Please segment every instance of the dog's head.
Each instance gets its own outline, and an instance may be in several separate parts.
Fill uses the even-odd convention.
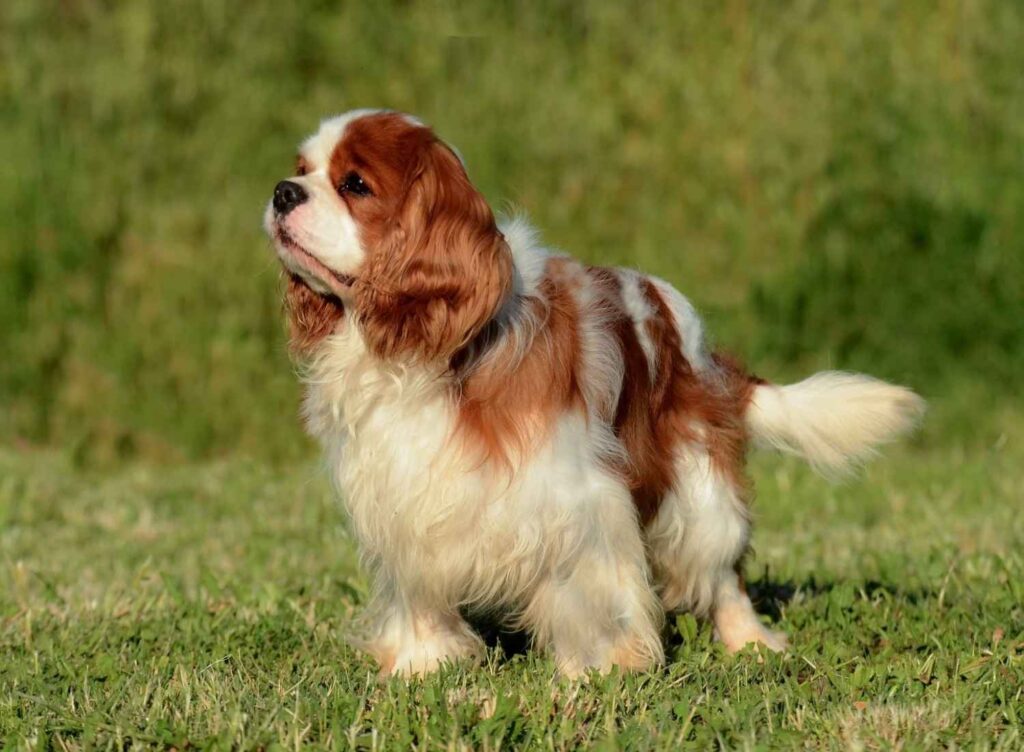
[[[370,347],[380,357],[448,358],[473,339],[494,315],[511,289],[512,257],[484,198],[472,185],[458,156],[419,121],[398,113],[383,111],[355,111],[324,121],[317,132],[300,146],[295,175],[278,183],[265,212],[264,225],[289,276],[288,298],[294,347],[309,351],[335,330],[348,311]]]

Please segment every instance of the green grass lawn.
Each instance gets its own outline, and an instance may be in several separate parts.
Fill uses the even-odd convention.
[[[523,651],[515,637],[502,637],[483,666],[453,668],[422,681],[377,681],[374,665],[346,644],[345,635],[367,592],[343,518],[315,462],[276,471],[256,462],[232,459],[169,469],[137,466],[106,475],[77,474],[59,454],[5,451],[0,457],[0,737],[10,747],[127,749],[139,746],[250,748],[307,744],[372,749],[565,748],[591,744],[607,749],[789,747],[920,749],[953,746],[1017,750],[1024,742],[1024,517],[1019,513],[1024,476],[1018,415],[1010,415],[970,446],[927,433],[912,446],[896,449],[854,481],[832,487],[794,463],[770,456],[756,458],[758,528],[748,573],[764,613],[793,637],[789,656],[725,655],[705,626],[684,615],[670,621],[668,666],[652,674],[596,676],[581,684],[559,680],[546,657]]]

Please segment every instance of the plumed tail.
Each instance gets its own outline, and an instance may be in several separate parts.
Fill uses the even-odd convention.
[[[924,414],[926,402],[910,389],[890,384],[866,375],[832,371],[818,373],[798,383],[782,386],[760,383],[754,388],[746,413],[747,425],[755,442],[804,458],[817,471],[829,477],[841,476],[874,455],[879,445],[893,440],[913,429]]]

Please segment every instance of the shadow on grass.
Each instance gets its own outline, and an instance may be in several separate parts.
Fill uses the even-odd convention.
[[[492,614],[479,614],[469,613],[464,615],[470,623],[482,638],[489,649],[499,648],[506,660],[516,656],[525,656],[530,650],[530,634],[524,630],[513,630],[503,624],[500,615]]]
[[[812,597],[826,596],[839,589],[852,587],[857,595],[871,599],[880,596],[913,604],[935,599],[938,593],[927,589],[909,589],[877,580],[871,580],[855,583],[848,581],[820,581],[813,577],[799,581],[774,579],[766,575],[763,579],[747,582],[747,590],[757,612],[770,618],[776,626],[782,619],[784,608],[800,593]],[[491,649],[499,648],[506,659],[519,655],[524,655],[530,650],[530,636],[526,631],[509,629],[503,625],[499,615],[489,614],[464,614]],[[663,634],[666,648],[670,651],[682,644],[683,639],[675,627],[674,619],[669,616]]]
[[[820,582],[812,576],[800,582],[789,580],[773,580],[769,576],[760,580],[747,583],[747,590],[756,610],[760,614],[769,616],[773,622],[781,620],[783,608],[800,592],[814,597],[825,596],[838,589],[853,587],[857,594],[872,600],[877,596],[883,596],[915,605],[936,598],[937,594],[935,590],[920,588],[909,589],[877,580],[869,580],[858,583],[847,581],[834,581]]]

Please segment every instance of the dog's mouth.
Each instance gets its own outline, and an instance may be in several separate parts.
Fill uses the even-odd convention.
[[[321,294],[344,295],[355,285],[356,277],[333,270],[328,267],[289,235],[287,231],[278,225],[275,229],[275,238],[278,248],[290,256],[288,260],[283,259],[290,268],[294,264],[299,269],[289,269],[303,279],[310,288]],[[321,286],[329,288],[330,292],[316,290]],[[320,285],[310,285],[310,278],[320,283]],[[287,260],[293,262],[288,265]]]

